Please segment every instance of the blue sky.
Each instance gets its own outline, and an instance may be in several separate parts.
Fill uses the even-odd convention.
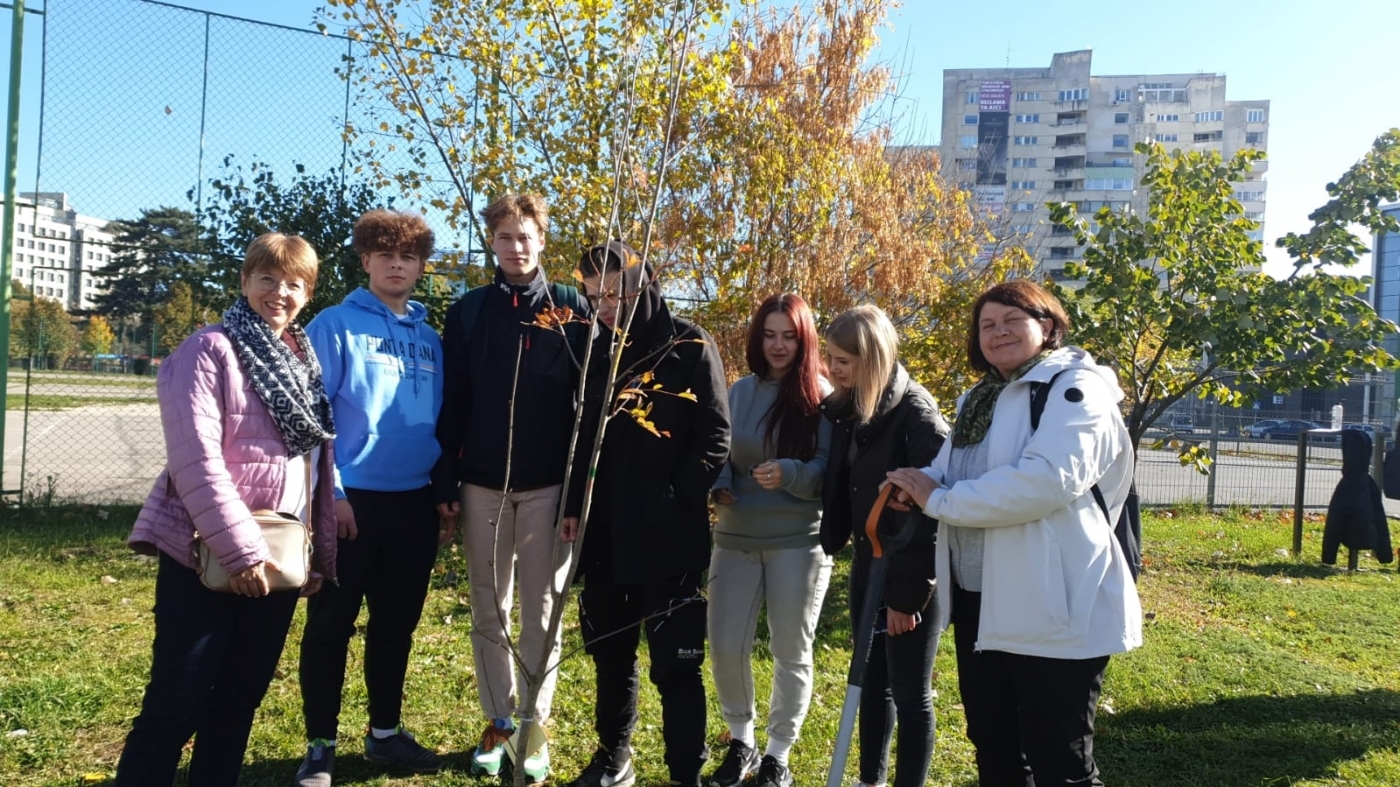
[[[1306,227],[1306,214],[1326,200],[1325,185],[1358,159],[1378,135],[1400,123],[1393,55],[1397,14],[1395,0],[1346,0],[1323,5],[1292,0],[1253,3],[1189,0],[1146,5],[1086,0],[1073,4],[1026,0],[980,3],[913,0],[894,10],[882,34],[879,58],[891,64],[900,78],[901,142],[930,144],[937,141],[943,69],[994,66],[1045,67],[1054,52],[1092,48],[1095,74],[1132,74],[1214,72],[1227,74],[1229,99],[1271,99],[1269,193],[1266,238]],[[307,29],[320,0],[186,0],[185,6]],[[25,114],[21,134],[25,148],[20,189],[32,188],[36,106],[32,78],[39,66],[37,24],[27,29]],[[176,103],[169,122],[192,122],[186,107]],[[1277,275],[1288,272],[1287,258],[1274,256],[1268,270]],[[63,4],[82,0],[53,0],[56,18]],[[223,155],[212,142],[205,146],[209,156]],[[8,10],[0,30],[8,44]],[[132,150],[135,161],[154,152]],[[157,106],[167,100],[162,94],[150,96]],[[61,188],[46,178],[44,188]]]

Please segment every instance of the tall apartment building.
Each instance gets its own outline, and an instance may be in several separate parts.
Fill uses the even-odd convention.
[[[108,220],[82,215],[69,206],[67,193],[62,192],[20,193],[16,211],[12,278],[31,288],[36,295],[60,301],[68,311],[93,308],[98,282],[92,273],[111,261],[113,235],[105,231]]]
[[[944,73],[941,156],[950,178],[974,190],[978,201],[1018,236],[1051,276],[1063,280],[1063,266],[1079,254],[1071,234],[1051,228],[1047,202],[1072,202],[1086,215],[1103,208],[1146,210],[1147,196],[1138,185],[1145,170],[1145,158],[1132,152],[1135,142],[1155,139],[1169,149],[1218,150],[1226,159],[1243,147],[1266,148],[1270,103],[1266,100],[1226,101],[1226,76],[1219,74],[1185,74],[1092,76],[1090,49],[1054,54],[1049,68],[948,69]],[[1267,162],[1257,162],[1246,183],[1237,184],[1236,195],[1249,217],[1262,223],[1256,235],[1261,240],[1266,196]]]
[[[1372,304],[1380,317],[1400,324],[1400,234],[1384,233],[1373,236],[1372,245]],[[1387,371],[1367,378],[1365,382],[1369,389],[1367,398],[1374,409],[1365,414],[1370,419],[1394,427],[1400,414],[1400,388],[1397,384],[1397,372]],[[1400,357],[1400,334],[1392,334],[1383,341],[1383,348],[1393,356]],[[1400,221],[1400,203],[1381,208],[1389,215]]]

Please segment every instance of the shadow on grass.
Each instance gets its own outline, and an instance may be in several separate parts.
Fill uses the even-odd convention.
[[[1134,710],[1111,716],[1099,715],[1096,753],[1102,769],[1114,785],[1274,785],[1306,780],[1336,778],[1336,764],[1359,759],[1369,752],[1400,746],[1400,693],[1378,689],[1345,694],[1241,697],[1176,708]]]
[[[1339,568],[1317,562],[1291,561],[1276,561],[1264,563],[1241,563],[1233,567],[1235,570],[1264,577],[1282,577],[1312,579],[1323,579],[1339,574]]]

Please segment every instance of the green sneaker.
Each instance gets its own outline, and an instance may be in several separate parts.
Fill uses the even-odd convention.
[[[508,744],[515,730],[510,719],[494,719],[483,731],[480,743],[473,752],[469,771],[474,775],[488,775],[495,776],[500,773]]]
[[[523,767],[529,784],[538,784],[544,782],[550,772],[550,761],[547,742],[544,742],[534,752],[525,757]]]

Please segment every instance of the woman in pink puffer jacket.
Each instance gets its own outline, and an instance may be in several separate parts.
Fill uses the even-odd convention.
[[[270,684],[295,608],[298,591],[270,591],[267,575],[268,548],[250,511],[264,509],[293,512],[313,529],[312,576],[303,594],[315,593],[325,579],[335,579],[336,522],[333,510],[333,426],[316,356],[295,318],[314,289],[318,264],[314,249],[300,237],[269,232],[249,245],[242,273],[242,296],[224,315],[223,323],[201,329],[184,341],[163,363],[156,383],[168,460],[141,512],[128,543],[139,552],[158,556],[153,662],[141,709],[128,736],[117,770],[117,787],[172,785],[184,744],[195,737],[188,778],[190,787],[236,785],[255,711]],[[230,576],[231,593],[217,593],[204,587],[195,568],[196,539],[202,540]]]

